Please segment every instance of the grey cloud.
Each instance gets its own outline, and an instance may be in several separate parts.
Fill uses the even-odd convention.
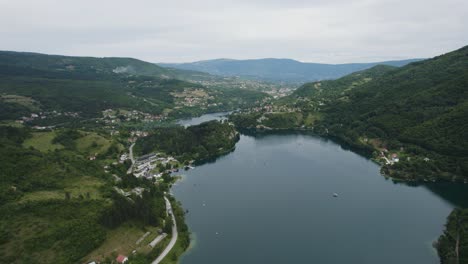
[[[455,49],[468,44],[468,2],[459,0],[408,0],[369,0],[347,1],[343,0],[319,1],[294,0],[290,1],[270,0],[197,0],[152,1],[148,0],[133,1],[109,0],[93,1],[89,0],[75,1],[43,0],[0,0],[0,33],[2,37],[0,49],[75,55],[104,56],[129,56],[151,61],[179,62],[223,57],[238,58],[283,57],[306,61],[335,63],[408,58],[413,57],[429,57]]]

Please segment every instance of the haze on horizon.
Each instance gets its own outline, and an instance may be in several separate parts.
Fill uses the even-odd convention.
[[[148,0],[130,1],[112,0],[93,1],[25,0],[0,0],[0,33],[2,37],[0,50],[26,51],[79,56],[113,57],[132,57],[154,62],[185,62],[221,58],[243,59],[264,58],[289,58],[307,62],[335,63],[364,62],[431,57],[457,49],[468,44],[468,0],[358,0],[354,1],[340,0],[292,0],[288,1],[272,0],[176,0],[172,1]]]

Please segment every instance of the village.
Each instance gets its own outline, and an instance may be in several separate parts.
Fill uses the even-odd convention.
[[[137,158],[131,167],[128,172],[134,176],[138,178],[155,179],[161,178],[164,173],[172,173],[179,172],[179,161],[171,156],[166,156],[161,153],[149,153],[151,154],[144,155]],[[126,160],[130,159],[130,155],[126,153],[121,155],[119,162],[123,163]]]
[[[22,124],[35,121],[53,118],[59,117],[78,118],[80,117],[80,113],[76,112],[61,112],[57,111],[53,110],[55,111],[46,111],[42,112],[42,111],[34,113],[31,113],[30,116],[24,116],[17,120],[15,121],[18,123]]]
[[[279,113],[289,113],[300,112],[301,110],[300,108],[296,107],[290,107],[286,105],[282,105],[264,104],[264,105],[251,108],[244,110],[238,112],[243,113],[262,113],[266,114]]]
[[[156,115],[135,110],[113,109],[107,109],[101,112],[103,116],[101,120],[107,125],[112,124],[118,124],[124,122],[136,121],[147,122],[157,122],[162,121],[167,119],[167,114]]]

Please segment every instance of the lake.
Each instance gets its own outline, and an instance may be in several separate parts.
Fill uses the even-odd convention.
[[[233,152],[213,162],[199,166],[185,173],[184,178],[171,189],[175,196],[189,212],[185,217],[193,237],[193,247],[182,256],[181,264],[230,263],[384,263],[440,263],[432,244],[442,232],[446,218],[458,201],[466,201],[466,186],[438,185],[412,187],[405,184],[396,184],[380,175],[378,165],[363,157],[342,148],[334,142],[309,135],[291,133],[286,135],[248,136],[242,135]],[[333,197],[333,193],[337,193],[339,197]]]
[[[213,120],[221,120],[226,119],[226,116],[231,113],[229,112],[219,112],[221,113],[217,113],[207,114],[197,117],[185,119],[182,119],[177,122],[177,124],[182,125],[186,127],[188,126],[197,125],[201,123]]]

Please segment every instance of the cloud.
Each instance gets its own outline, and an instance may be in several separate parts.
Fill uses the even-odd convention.
[[[293,0],[289,1],[271,0],[200,0],[196,1],[182,0],[165,1],[155,0],[122,1],[118,0],[83,1],[33,0],[0,0],[0,33],[2,37],[0,49],[5,50],[31,51],[72,55],[135,57],[150,61],[180,62],[216,58],[250,58],[273,57],[293,58],[304,61],[336,63],[370,61],[419,57],[429,57],[453,50],[468,44],[468,2],[459,0],[407,0],[358,0],[354,1],[340,0]]]

